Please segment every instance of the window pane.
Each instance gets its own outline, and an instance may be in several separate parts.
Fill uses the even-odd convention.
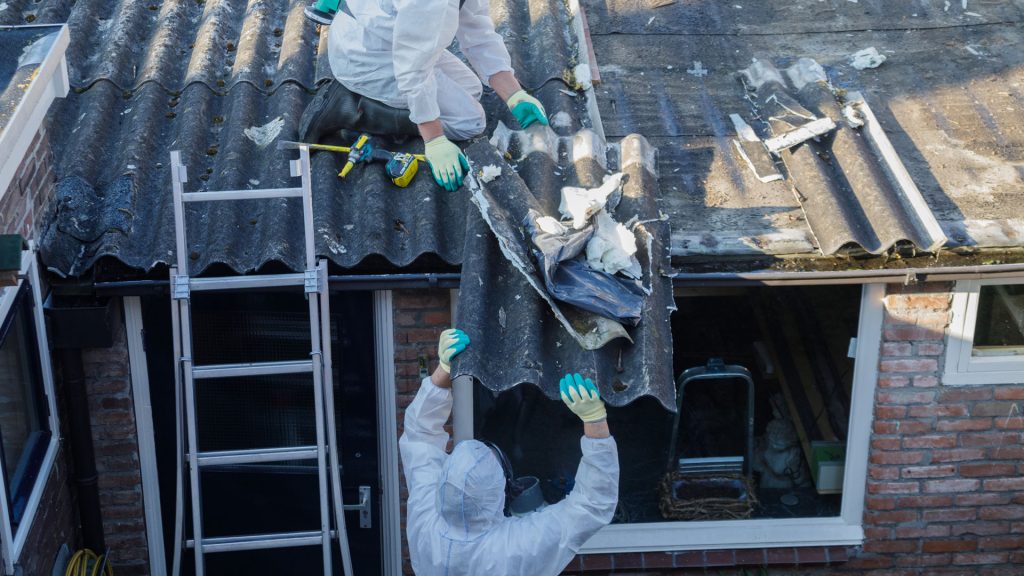
[[[981,287],[978,306],[973,351],[973,356],[1000,356],[1024,354],[1024,284],[1012,285],[987,285]]]
[[[9,318],[0,348],[0,437],[2,441],[3,469],[7,484],[13,527],[17,527],[34,484],[50,436],[43,401],[42,384],[30,306],[30,294],[26,286],[16,302]]]

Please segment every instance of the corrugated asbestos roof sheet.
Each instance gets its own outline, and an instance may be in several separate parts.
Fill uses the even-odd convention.
[[[1024,109],[1024,1],[970,2],[966,10],[957,2],[904,2],[828,0],[772,0],[743,4],[683,1],[664,3],[641,0],[583,0],[603,81],[595,90],[608,139],[641,132],[659,151],[663,210],[672,218],[672,252],[678,262],[785,255],[814,255],[830,248],[823,238],[816,239],[789,182],[760,183],[733,151],[731,113],[749,118],[751,107],[736,74],[756,61],[770,61],[784,68],[802,57],[817,59],[838,89],[862,92],[948,239],[947,247],[1012,247],[1024,245],[1024,129],[1019,112]],[[850,66],[850,55],[872,45],[889,58],[880,68],[859,71]],[[862,207],[851,203],[846,213],[855,215]]]
[[[297,153],[277,151],[274,140],[295,138],[296,124],[318,81],[329,77],[325,35],[302,16],[305,0],[169,0],[162,2],[109,2],[105,0],[17,0],[0,7],[0,23],[68,21],[72,38],[68,53],[73,94],[55,105],[56,120],[50,132],[57,161],[57,213],[41,244],[46,265],[61,275],[81,276],[106,256],[143,271],[173,261],[173,221],[170,198],[169,151],[179,149],[189,172],[189,191],[275,187],[289,184],[287,160]],[[467,197],[465,190],[453,195],[439,190],[425,173],[411,187],[398,191],[383,178],[381,166],[359,167],[344,182],[335,176],[343,161],[337,154],[317,153],[313,158],[318,251],[339,266],[354,267],[372,255],[402,267],[429,253],[451,264],[461,263]],[[249,272],[275,260],[294,268],[300,265],[299,208],[285,210],[290,200],[189,207],[193,274],[220,263],[238,272]],[[558,0],[502,1],[491,5],[496,25],[505,38],[519,76],[553,114],[561,111],[569,122],[557,129],[564,135],[587,126],[583,96],[569,94],[562,79],[573,58],[565,5]],[[499,121],[511,123],[510,115],[492,94],[485,99],[492,127]]]
[[[473,182],[478,208],[491,211],[489,218],[506,209],[514,220],[524,217],[526,209],[524,194],[532,194],[531,203],[544,214],[557,216],[562,185],[598,186],[610,168],[628,175],[615,216],[620,222],[636,216],[643,223],[637,233],[651,242],[638,242],[640,261],[645,272],[644,285],[650,288],[638,327],[627,327],[628,338],[617,337],[604,344],[606,330],[593,322],[593,316],[560,304],[577,337],[562,327],[543,295],[544,290],[531,255],[516,254],[528,270],[515,268],[478,212],[469,216],[456,325],[472,334],[487,334],[457,357],[452,375],[471,375],[498,393],[522,383],[536,383],[550,398],[558,398],[558,379],[567,372],[579,372],[596,381],[606,402],[620,407],[646,395],[654,396],[667,410],[676,410],[671,358],[673,353],[670,314],[675,308],[671,281],[666,275],[668,264],[669,223],[659,219],[655,152],[641,136],[631,136],[607,148],[593,132],[581,132],[570,138],[556,138],[539,131],[504,134],[497,148],[480,143],[467,150],[475,169],[488,165],[501,166],[503,175],[486,184]],[[505,222],[499,229],[511,236],[520,233],[520,222]],[[516,165],[516,174],[498,153],[506,151]],[[574,338],[591,340],[590,350],[583,350]]]

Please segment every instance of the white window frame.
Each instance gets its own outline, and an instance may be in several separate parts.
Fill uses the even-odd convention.
[[[4,288],[0,297],[0,320],[11,313],[18,291],[26,278],[31,284],[31,294],[34,304],[33,312],[44,394],[48,409],[51,438],[23,515],[16,532],[11,529],[10,512],[6,496],[7,490],[5,477],[0,473],[0,553],[2,553],[4,574],[14,575],[15,565],[19,560],[40,504],[42,496],[54,466],[59,446],[60,428],[55,400],[52,368],[43,315],[43,303],[34,247],[22,252],[21,266],[17,285]]]
[[[982,286],[1024,284],[1024,278],[1008,279],[987,279],[965,280],[956,282],[952,304],[952,317],[946,340],[946,355],[942,382],[948,385],[1010,384],[1024,383],[1024,356],[1010,356],[976,357],[972,356],[980,292]]]
[[[867,284],[863,287],[856,347],[856,357],[842,501],[840,516],[824,518],[772,519],[615,524],[607,526],[585,543],[579,553],[613,553],[818,546],[857,546],[864,542],[863,520],[869,449],[883,320],[884,284]]]

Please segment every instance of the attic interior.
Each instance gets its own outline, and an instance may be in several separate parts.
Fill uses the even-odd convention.
[[[619,505],[613,523],[762,518],[829,517],[840,515],[846,442],[855,362],[848,357],[858,326],[861,297],[860,286],[802,286],[792,287],[690,288],[675,291],[678,310],[672,320],[677,397],[682,389],[680,420],[649,396],[622,408],[609,408],[609,425],[619,447],[621,472]],[[558,502],[571,487],[580,456],[578,419],[532,386],[520,386],[496,396],[478,384],[475,396],[476,437],[493,441],[507,452],[516,476],[536,476],[546,504]]]

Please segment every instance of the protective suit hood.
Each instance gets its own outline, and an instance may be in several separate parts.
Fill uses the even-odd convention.
[[[456,541],[471,541],[483,535],[504,519],[505,477],[497,458],[489,447],[476,440],[468,440],[458,444],[445,462],[437,495],[437,507],[443,523],[442,537]]]

